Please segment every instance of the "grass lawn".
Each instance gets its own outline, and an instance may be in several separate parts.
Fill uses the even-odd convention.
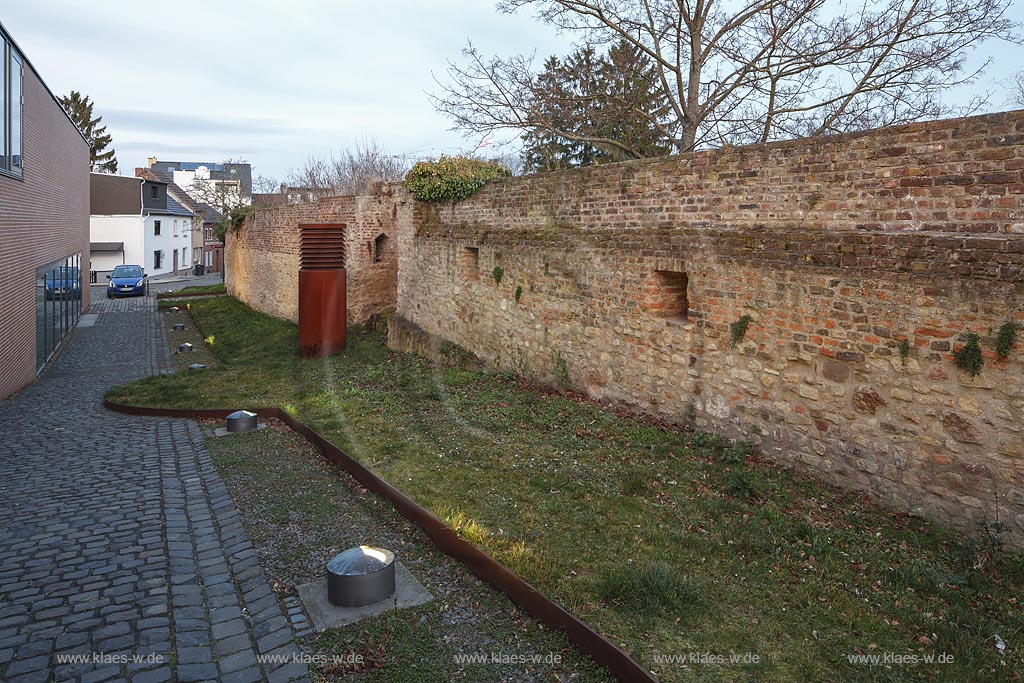
[[[335,358],[298,360],[296,326],[254,312],[232,298],[192,301],[191,314],[205,336],[213,335],[218,366],[199,373],[154,377],[112,390],[110,397],[133,404],[184,407],[289,406],[298,416],[632,654],[665,681],[759,681],[1024,680],[1024,556],[1002,552],[986,533],[969,538],[878,508],[863,497],[826,486],[751,456],[743,445],[662,427],[499,374],[437,367],[424,359],[389,352],[380,332],[350,330],[348,352]],[[855,664],[847,656],[902,658],[903,664]],[[758,663],[707,663],[713,657],[758,656]]]

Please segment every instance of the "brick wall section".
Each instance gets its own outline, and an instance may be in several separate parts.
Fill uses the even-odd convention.
[[[965,528],[998,518],[1009,526],[1009,543],[1021,548],[1024,535],[1024,346],[1019,341],[1007,362],[992,352],[994,333],[1007,321],[1024,322],[1024,111],[909,126],[818,140],[731,149],[541,175],[494,184],[467,201],[439,207],[417,204],[407,214],[410,229],[399,228],[398,316],[501,366],[550,377],[563,361],[572,385],[596,398],[638,408],[680,423],[691,413],[699,424],[757,441],[768,454],[834,483],[867,491],[894,507]],[[972,330],[980,334],[987,362],[975,379],[956,369],[952,355]],[[679,300],[671,273],[687,274],[687,316],[671,309]],[[733,347],[728,326],[745,314],[754,318],[744,339]],[[468,246],[478,249],[478,281],[466,270]],[[395,346],[409,346],[416,335],[394,334]],[[499,286],[491,275],[495,265],[505,270]],[[909,356],[900,358],[899,342],[909,340]]]
[[[237,234],[228,235],[225,248],[226,284],[229,293],[257,310],[296,322],[298,318],[298,279],[300,248],[299,224],[338,223],[346,225],[346,263],[348,324],[362,324],[372,315],[396,304],[397,268],[394,227],[400,212],[408,209],[396,203],[386,187],[380,195],[363,197],[330,197],[317,202],[262,209],[246,219]],[[380,260],[374,261],[375,249],[380,251]]]
[[[82,252],[83,272],[88,272],[89,252],[89,148],[30,66],[26,63],[23,73],[23,151],[25,168],[22,180],[0,176],[0,400],[34,381],[36,366],[36,268],[78,252]],[[87,279],[83,291],[83,311],[89,306],[89,289]]]

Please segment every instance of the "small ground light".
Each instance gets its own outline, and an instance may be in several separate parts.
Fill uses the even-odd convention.
[[[228,415],[226,419],[226,424],[227,432],[231,433],[238,432],[244,432],[257,429],[257,416],[255,413],[243,410],[239,410]]]
[[[183,343],[178,346],[178,353],[191,353],[193,349],[192,343]]]
[[[175,307],[170,307],[168,312],[171,313],[175,313],[179,312],[180,309],[178,307],[174,306]]]
[[[340,553],[327,563],[327,589],[329,602],[333,605],[341,607],[361,607],[381,602],[394,595],[396,586],[394,555],[388,550],[363,546],[357,546]]]
[[[188,366],[188,370],[195,371],[206,369],[206,365],[199,363],[193,363]]]
[[[183,323],[177,323],[172,326],[172,330],[175,331],[183,331],[185,327]]]

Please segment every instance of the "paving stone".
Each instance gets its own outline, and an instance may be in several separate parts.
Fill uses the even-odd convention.
[[[0,558],[0,677],[6,683],[58,680],[196,683],[220,678],[212,658],[234,658],[222,673],[239,683],[263,679],[254,660],[259,647],[270,650],[290,642],[293,634],[274,596],[228,491],[203,445],[199,425],[186,420],[129,416],[104,410],[101,399],[109,387],[171,370],[166,335],[168,323],[151,298],[104,300],[101,295],[88,311],[98,315],[93,326],[75,329],[56,358],[35,383],[0,404],[4,436],[0,441],[0,472],[4,472],[4,503],[0,510]],[[170,656],[173,641],[180,657],[178,664],[50,665],[52,652],[100,651]],[[111,348],[133,349],[132,353],[111,354]],[[308,672],[302,667],[297,675],[308,680]]]

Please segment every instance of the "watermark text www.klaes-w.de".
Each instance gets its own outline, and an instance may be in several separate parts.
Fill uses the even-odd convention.
[[[137,654],[93,652],[89,653],[55,653],[55,660],[57,664],[102,664],[109,665],[132,664],[162,664],[167,662],[167,655],[160,653]]]
[[[741,653],[731,652],[727,654],[714,653],[710,652],[691,651],[683,653],[656,653],[651,657],[657,665],[694,665],[727,666],[757,665],[762,663],[762,656],[756,653],[748,652]]]
[[[459,665],[474,664],[521,665],[561,664],[563,660],[561,653],[530,653],[526,654],[520,653],[494,652],[466,653],[452,655],[454,663]]]
[[[954,655],[945,653],[928,653],[924,654],[887,652],[881,652],[870,654],[846,654],[849,664],[869,666],[911,666],[941,664],[950,664],[954,662]]]
[[[265,654],[256,656],[257,663],[278,665],[294,663],[319,666],[336,665],[366,665],[366,658],[361,653],[348,653],[340,655],[330,655],[297,651],[289,654]]]

